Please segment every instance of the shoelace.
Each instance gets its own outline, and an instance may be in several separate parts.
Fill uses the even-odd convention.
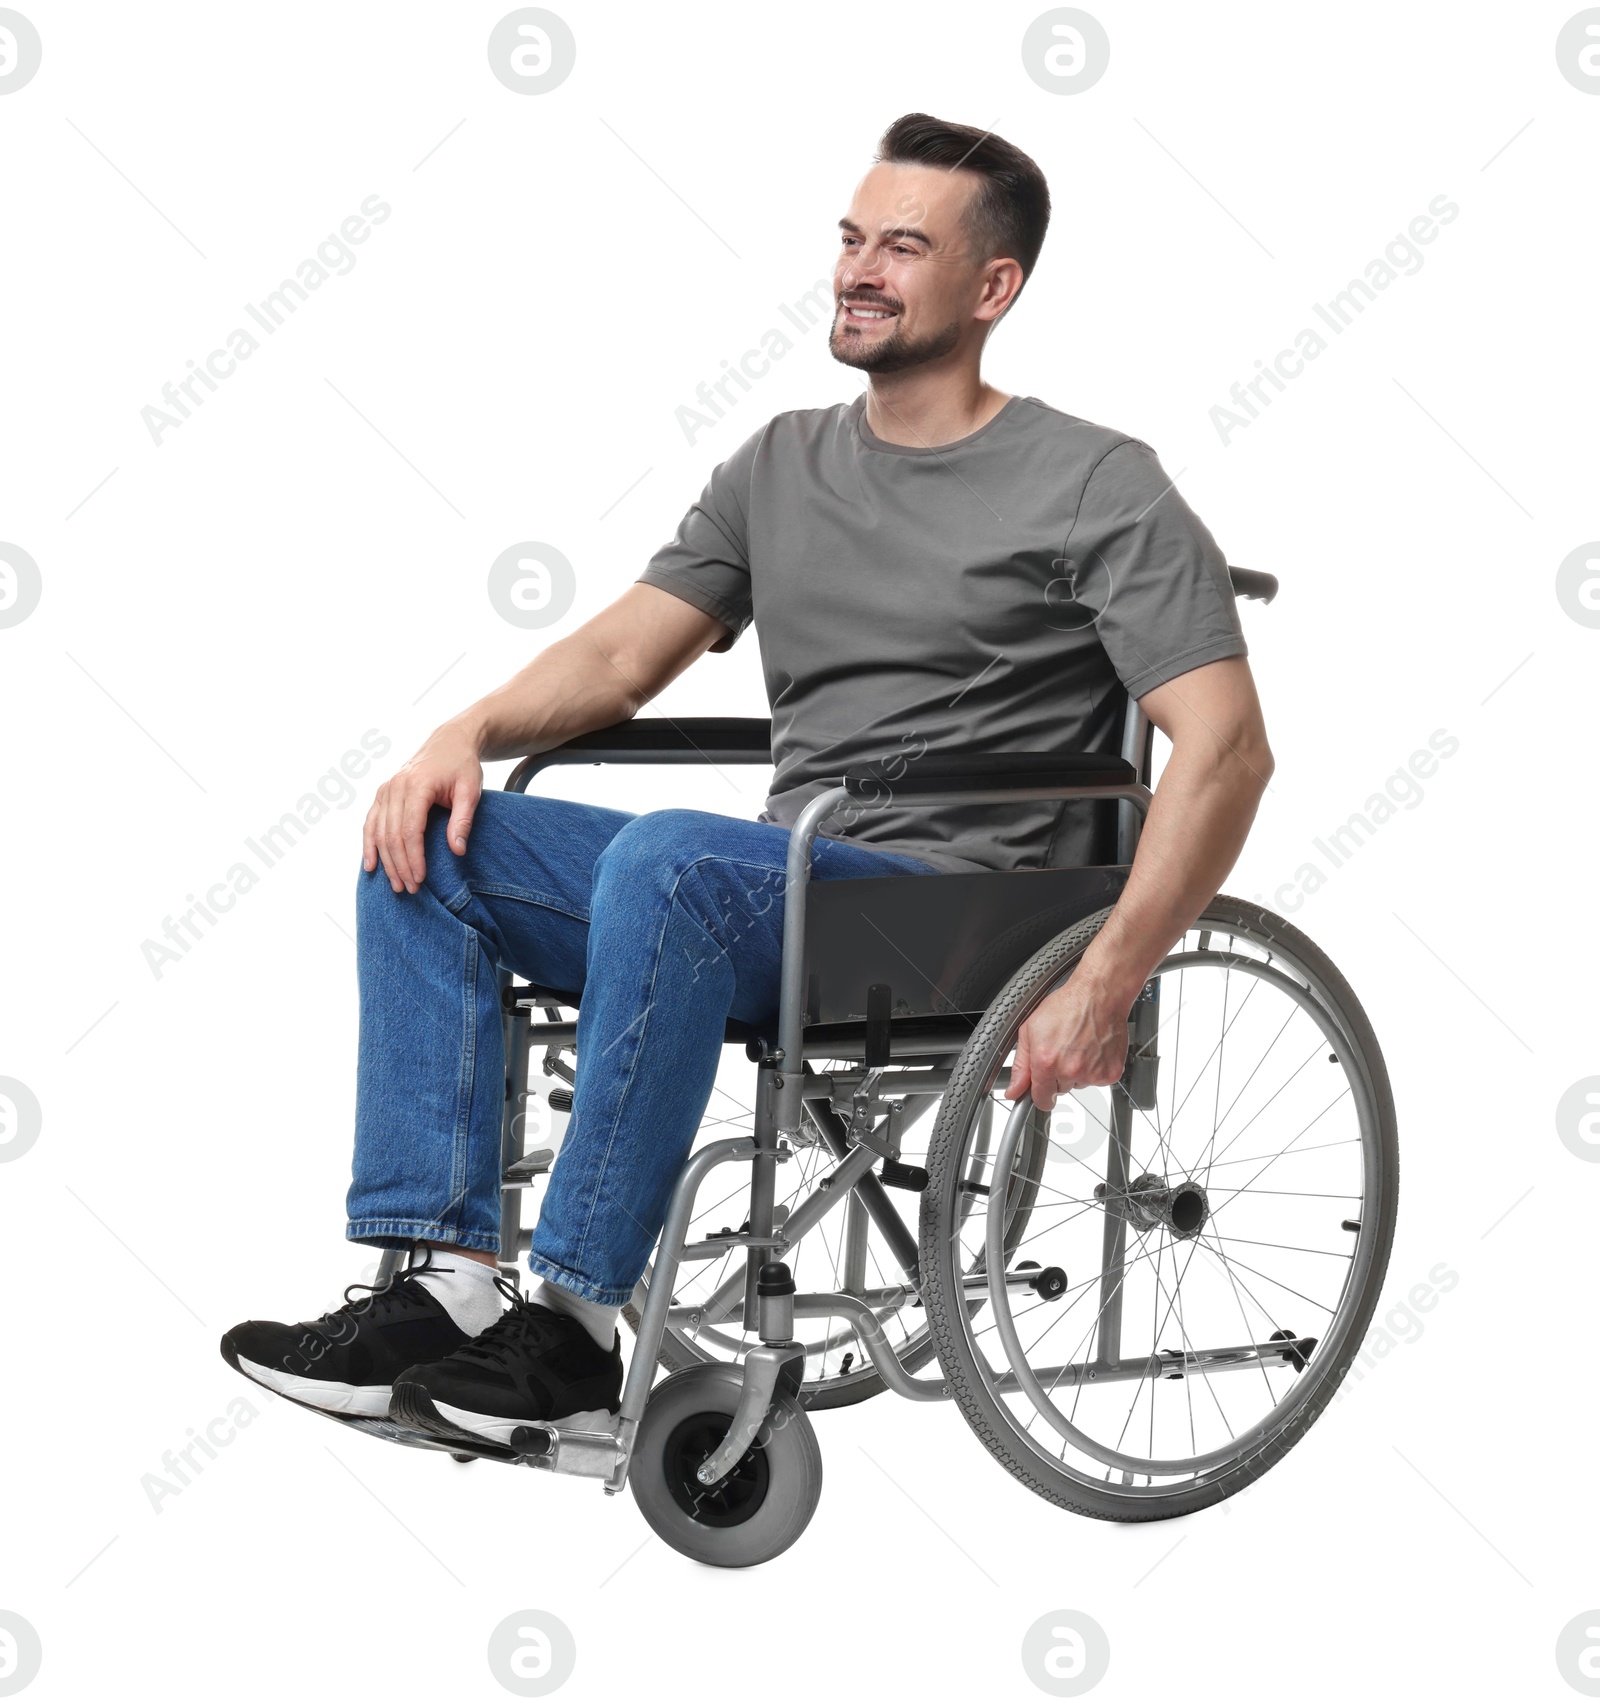
[[[452,1354],[453,1360],[484,1363],[505,1368],[510,1366],[514,1358],[547,1345],[553,1337],[552,1330],[567,1319],[547,1307],[525,1298],[505,1276],[496,1276],[496,1284],[511,1306],[482,1333]]]
[[[332,1339],[343,1340],[357,1316],[367,1315],[375,1320],[402,1308],[415,1308],[416,1298],[401,1288],[401,1283],[435,1269],[433,1247],[424,1247],[422,1260],[418,1261],[413,1253],[405,1268],[397,1270],[383,1286],[354,1283],[344,1289],[344,1305],[319,1317],[313,1325]],[[352,1298],[354,1293],[366,1293],[364,1298]],[[436,1272],[450,1272],[439,1267]]]

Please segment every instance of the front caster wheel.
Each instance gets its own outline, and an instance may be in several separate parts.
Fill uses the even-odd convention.
[[[787,1549],[805,1529],[819,1500],[822,1476],[820,1451],[811,1422],[797,1400],[780,1391],[752,1447],[721,1481],[707,1488],[698,1482],[696,1472],[722,1440],[739,1401],[742,1378],[738,1366],[706,1364],[675,1373],[652,1390],[635,1442],[628,1478],[640,1510],[655,1533],[677,1551],[711,1566],[740,1567],[765,1562]]]

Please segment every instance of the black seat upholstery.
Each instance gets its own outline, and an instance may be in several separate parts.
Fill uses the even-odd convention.
[[[976,1016],[985,1010],[1006,981],[1041,946],[1070,925],[1117,900],[1127,878],[1126,866],[1101,866],[828,880],[808,886],[805,952],[805,1026],[864,1023],[869,985],[888,984],[897,1033],[902,1019],[917,1015]]]

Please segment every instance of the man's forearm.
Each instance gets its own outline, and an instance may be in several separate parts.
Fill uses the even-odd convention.
[[[1109,1000],[1128,1008],[1158,963],[1218,891],[1243,846],[1273,766],[1266,747],[1223,748],[1208,742],[1200,751],[1174,749],[1157,786],[1125,889],[1109,919],[1086,953],[1074,979],[1101,986]]]
[[[582,631],[554,642],[502,686],[448,721],[474,745],[481,760],[490,761],[547,751],[580,734],[626,720],[634,715],[647,698]]]

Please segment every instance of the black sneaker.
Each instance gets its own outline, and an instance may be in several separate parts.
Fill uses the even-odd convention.
[[[235,1327],[221,1337],[221,1355],[237,1371],[273,1391],[315,1409],[342,1415],[387,1418],[394,1379],[411,1365],[444,1357],[469,1343],[469,1337],[416,1276],[433,1265],[431,1247],[421,1261],[401,1270],[382,1288],[355,1285],[345,1289],[345,1305],[310,1322],[290,1324],[250,1320]]]
[[[510,1291],[511,1307],[491,1326],[459,1350],[439,1360],[408,1369],[396,1378],[389,1415],[394,1421],[441,1437],[509,1444],[516,1428],[540,1423],[597,1431],[612,1428],[620,1400],[623,1372],[619,1333],[610,1351],[603,1350],[578,1321]]]

